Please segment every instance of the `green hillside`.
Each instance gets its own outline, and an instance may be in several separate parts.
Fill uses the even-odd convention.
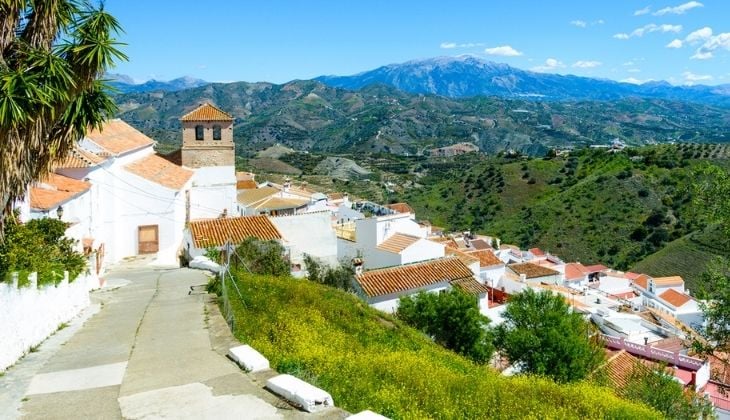
[[[713,228],[690,233],[690,234],[671,242],[655,253],[648,256],[634,265],[631,270],[656,276],[681,275],[686,281],[686,287],[692,291],[697,291],[698,281],[708,265],[717,258],[730,258],[730,240],[718,228]]]
[[[328,391],[332,395],[336,405],[354,413],[369,409],[395,419],[458,419],[487,418],[494,419],[539,418],[583,419],[590,418],[661,418],[658,413],[642,406],[619,399],[611,390],[588,383],[558,385],[546,379],[533,377],[505,377],[486,366],[479,366],[435,344],[424,335],[393,318],[369,307],[354,295],[304,280],[257,276],[238,272],[238,283],[245,305],[230,286],[230,303],[234,311],[234,334],[241,342],[249,344],[266,356],[277,371],[292,374]]]
[[[115,97],[121,111],[118,116],[159,141],[162,149],[169,150],[180,143],[180,117],[203,102],[210,101],[236,116],[235,140],[239,157],[250,157],[253,151],[278,142],[299,151],[306,150],[343,153],[382,152],[417,155],[429,148],[467,141],[478,145],[482,151],[490,153],[511,149],[534,155],[543,155],[549,146],[607,144],[616,138],[633,145],[679,140],[687,142],[727,141],[730,110],[689,103],[644,99],[628,99],[606,102],[543,102],[485,97],[454,99],[438,96],[409,94],[384,86],[371,86],[355,92],[328,87],[316,81],[294,81],[282,85],[243,82],[218,84],[172,92],[132,93]]]
[[[603,263],[620,269],[645,268],[636,264],[702,227],[698,222],[692,203],[693,170],[699,165],[710,163],[727,167],[730,160],[730,147],[722,145],[681,144],[628,149],[616,154],[590,149],[576,150],[567,156],[551,158],[491,157],[475,154],[435,159],[377,154],[347,155],[374,173],[366,180],[341,181],[313,174],[312,170],[324,155],[298,153],[281,156],[282,160],[304,172],[298,178],[326,191],[343,190],[357,196],[384,202],[406,201],[415,209],[419,218],[452,231],[471,231],[498,236],[505,242],[527,247],[538,246],[571,261],[586,263]],[[693,281],[703,272],[710,254],[706,253],[678,273]],[[657,274],[673,274],[674,266],[666,264],[666,269],[657,269],[653,267]],[[662,261],[661,254],[657,254],[649,261]],[[705,240],[709,245],[718,242]]]

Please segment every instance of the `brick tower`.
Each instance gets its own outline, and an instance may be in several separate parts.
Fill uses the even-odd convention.
[[[183,130],[183,138],[181,151],[182,165],[191,168],[223,166],[235,166],[235,157],[233,137],[233,116],[208,103],[206,103],[180,118]]]

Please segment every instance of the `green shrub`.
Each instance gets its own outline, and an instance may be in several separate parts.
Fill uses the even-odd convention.
[[[506,378],[488,367],[475,364],[467,359],[436,345],[420,332],[405,325],[401,321],[373,309],[353,295],[307,281],[295,281],[290,278],[249,275],[238,271],[239,289],[245,298],[246,307],[232,295],[230,300],[234,313],[235,337],[256,349],[269,359],[273,368],[281,372],[292,373],[329,392],[338,406],[353,413],[369,409],[395,419],[544,418],[661,418],[660,414],[647,407],[620,399],[609,389],[585,383],[558,385],[548,379],[528,376]]]
[[[244,264],[251,272],[258,274],[265,274],[281,276],[290,274],[290,266],[284,259],[284,248],[277,242],[273,240],[265,241],[260,240],[253,237],[249,237],[242,242],[236,249],[236,254],[240,263]]]
[[[86,258],[74,250],[75,241],[65,237],[66,223],[52,218],[35,219],[23,224],[17,222],[17,217],[10,217],[5,227],[5,241],[0,246],[0,279],[7,279],[11,272],[19,272],[20,284],[27,283],[27,275],[32,272],[38,272],[38,284],[57,284],[63,279],[64,271],[68,271],[70,280],[74,279],[86,269]]]

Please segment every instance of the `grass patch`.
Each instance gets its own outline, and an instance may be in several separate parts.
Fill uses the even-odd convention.
[[[353,295],[307,281],[237,273],[239,287],[245,300],[245,307],[234,292],[230,290],[230,300],[235,316],[235,337],[258,350],[270,360],[273,368],[280,372],[294,374],[330,392],[338,406],[352,412],[370,409],[395,419],[411,418],[660,418],[660,414],[643,406],[621,400],[608,389],[588,383],[580,383],[562,386],[546,379],[526,376],[507,378],[488,367],[478,365],[438,346],[422,334],[398,321],[369,307]]]
[[[40,351],[40,344],[33,346],[30,347],[29,352],[31,353],[35,353]]]

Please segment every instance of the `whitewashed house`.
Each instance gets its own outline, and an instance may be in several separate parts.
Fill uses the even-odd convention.
[[[346,224],[337,224],[335,228],[338,238],[338,254],[340,259],[362,258],[365,269],[370,269],[410,263],[414,262],[443,257],[445,246],[426,239],[427,230],[412,219],[410,213],[399,213],[390,215],[358,219]]]
[[[330,212],[325,211],[314,213],[307,213],[294,215],[270,217],[271,222],[281,234],[285,245],[289,251],[290,260],[293,266],[299,265],[302,269],[306,269],[303,259],[305,254],[312,256],[326,264],[333,266],[338,264],[337,239],[332,225]]]
[[[444,258],[400,266],[372,270],[363,272],[356,275],[356,280],[368,304],[375,308],[388,313],[394,313],[397,309],[401,297],[416,294],[423,291],[436,293],[454,287],[458,287],[465,291],[474,295],[481,309],[487,306],[486,297],[487,289],[480,283],[475,280],[472,271],[456,257]]]
[[[557,285],[562,283],[562,276],[559,271],[546,267],[530,263],[507,264],[506,271],[518,277],[520,281],[532,284],[544,284]]]

